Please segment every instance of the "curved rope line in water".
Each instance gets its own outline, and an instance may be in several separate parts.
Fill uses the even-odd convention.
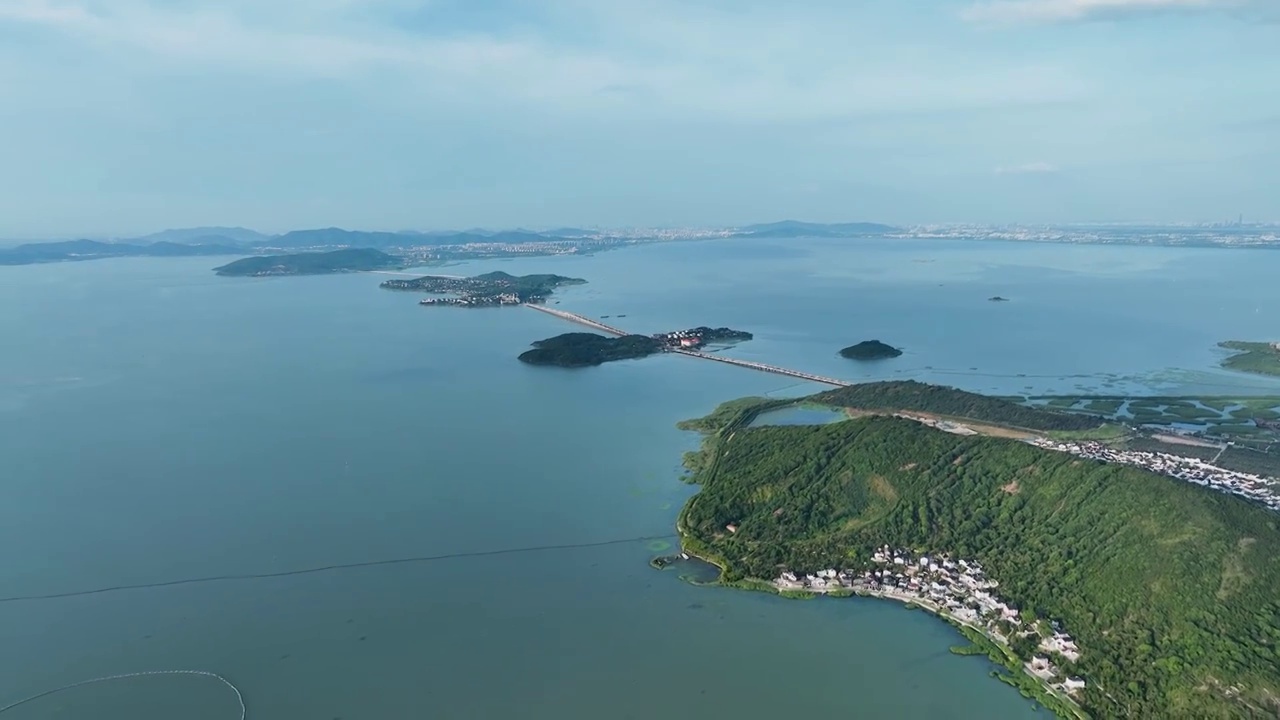
[[[158,582],[114,586],[85,590],[56,593],[15,596],[0,598],[0,604],[24,601],[57,599],[124,591],[226,581],[278,578],[358,568],[431,562],[450,559],[492,556],[511,554],[600,547],[656,540],[669,540],[677,536],[669,535],[647,536],[586,543],[534,546],[447,554],[356,562],[274,572],[211,576]]]
[[[239,720],[246,720],[247,714],[247,708],[241,691],[232,683],[224,677],[212,672],[196,670],[161,670],[130,673],[95,678],[66,685],[36,694],[0,708],[0,715],[18,707],[58,693],[89,685],[139,677],[186,675],[211,678],[218,681],[230,689],[235,695],[240,708]]]

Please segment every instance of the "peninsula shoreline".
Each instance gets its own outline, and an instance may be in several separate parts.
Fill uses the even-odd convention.
[[[752,578],[726,582],[723,578],[728,564],[722,559],[690,549],[687,540],[692,539],[678,520],[677,527],[681,552],[671,559],[693,559],[716,567],[720,571],[717,580],[709,582],[685,580],[700,587],[725,587],[730,589],[770,593],[787,599],[803,600],[827,597],[838,599],[874,599],[899,603],[906,609],[920,609],[956,628],[966,639],[980,650],[992,663],[1008,671],[1007,675],[993,671],[992,676],[1019,690],[1024,697],[1034,700],[1059,716],[1084,720],[1088,717],[1074,700],[1050,687],[1046,680],[1032,673],[1028,667],[1009,654],[1008,645],[978,625],[964,621],[932,601],[909,594],[880,589],[835,587],[822,589],[806,588],[783,588],[775,581]],[[666,566],[658,563],[659,557],[650,562],[653,567],[662,569]],[[685,510],[693,503],[696,496],[686,503]],[[998,658],[992,651],[999,652]]]

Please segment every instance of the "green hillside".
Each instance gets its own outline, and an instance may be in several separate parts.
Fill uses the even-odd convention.
[[[1105,423],[1102,418],[1090,415],[1067,413],[1021,405],[1002,399],[964,391],[953,388],[911,381],[887,381],[857,384],[813,395],[811,399],[816,402],[868,410],[916,411],[1035,430],[1076,431],[1095,429]]]
[[[711,435],[690,467],[702,488],[681,513],[681,527],[687,549],[726,565],[725,580],[772,579],[783,569],[807,572],[825,568],[863,569],[873,548],[883,544],[976,559],[1000,582],[1000,596],[1035,617],[1060,621],[1078,641],[1084,655],[1070,670],[1088,680],[1081,707],[1095,717],[1205,718],[1275,717],[1280,708],[1280,536],[1276,515],[1237,499],[1142,471],[1083,460],[1009,440],[946,434],[907,420],[877,416],[820,426],[769,426],[744,429],[727,410],[718,423],[734,429],[716,433],[711,422],[700,423]]]
[[[374,270],[396,267],[400,261],[395,257],[377,250],[356,248],[324,252],[314,252],[283,255],[259,256],[244,258],[214,269],[218,275],[231,276],[311,275]]]

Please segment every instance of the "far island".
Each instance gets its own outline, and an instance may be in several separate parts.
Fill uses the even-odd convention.
[[[997,296],[993,296],[988,299],[991,302],[1008,302],[1008,299],[998,295]]]
[[[555,289],[567,285],[585,284],[586,280],[550,274],[515,276],[498,271],[470,277],[428,276],[412,279],[396,279],[383,282],[381,286],[386,289],[425,292],[448,297],[424,298],[419,304],[427,306],[486,307],[544,303]]]
[[[117,242],[104,242],[85,239],[79,240],[22,244],[11,248],[0,247],[0,266],[17,265],[130,257],[179,257],[243,255],[247,252],[225,238],[196,236],[190,244],[162,241],[145,243]]]
[[[213,269],[219,276],[244,277],[253,277],[326,274],[378,270],[398,267],[402,261],[394,256],[372,249],[345,249],[328,252],[317,252],[247,257]]]
[[[581,367],[596,366],[607,362],[645,357],[663,350],[663,344],[655,338],[641,335],[629,335],[618,337],[609,337],[592,333],[567,333],[532,343],[534,348],[523,353],[517,358],[522,362],[534,365],[548,365],[564,367]]]
[[[1265,375],[1280,376],[1280,342],[1259,342],[1227,341],[1219,344],[1220,347],[1237,352],[1222,361],[1221,366],[1227,369]]]
[[[711,344],[723,344],[753,339],[752,333],[724,327],[716,328],[701,326],[692,329],[660,333],[648,336],[634,334],[611,337],[594,333],[567,333],[532,343],[535,348],[521,354],[517,359],[528,364],[568,367],[581,367],[594,366],[617,360],[635,359],[662,352],[695,352]]]
[[[885,359],[897,357],[903,354],[901,350],[877,340],[868,340],[842,349],[839,354],[844,358],[862,361]]]

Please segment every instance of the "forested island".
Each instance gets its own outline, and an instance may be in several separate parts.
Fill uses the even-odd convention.
[[[698,350],[710,344],[751,340],[752,333],[725,328],[712,328],[701,326],[687,330],[659,333],[651,336],[635,335],[612,337],[591,333],[567,333],[533,343],[534,349],[522,353],[518,359],[529,364],[569,367],[593,366],[616,360],[635,359],[661,352]]]
[[[705,432],[703,448],[685,459],[701,491],[684,507],[677,525],[686,551],[722,566],[722,583],[760,589],[851,587],[835,593],[924,598],[916,604],[951,618],[987,654],[1010,670],[1002,679],[1036,696],[1063,716],[1126,717],[1275,717],[1280,710],[1280,562],[1280,538],[1274,513],[1234,497],[1134,468],[1105,463],[1008,439],[941,432],[912,420],[880,414],[825,425],[750,427],[757,412],[795,400],[748,399],[727,404],[708,417],[682,426]],[[803,402],[889,409],[894,400],[911,400],[914,407],[1016,421],[1021,426],[1070,429],[1085,418],[916,383],[879,383],[814,395]],[[951,599],[951,593],[967,593],[989,609],[970,621]],[[899,557],[921,562],[935,579],[921,584],[893,564]],[[986,591],[947,585],[949,577],[978,582]]]
[[[1228,369],[1265,375],[1280,376],[1280,342],[1258,342],[1229,341],[1218,344],[1223,348],[1237,352],[1221,362],[1221,366]]]
[[[1008,299],[997,295],[989,298],[989,301],[994,302],[1008,302]]]
[[[248,277],[327,274],[385,269],[398,267],[401,261],[393,256],[374,249],[345,249],[326,252],[315,252],[247,257],[214,269],[218,275]]]
[[[844,358],[863,361],[894,358],[903,355],[901,350],[877,340],[867,340],[842,349],[839,354]]]
[[[449,297],[430,298],[420,301],[421,305],[432,306],[490,307],[498,305],[543,304],[556,288],[567,285],[585,284],[586,280],[550,274],[536,274],[521,276],[514,276],[504,272],[497,271],[471,277],[428,276],[412,279],[394,279],[383,282],[380,286],[386,289],[425,292]]]
[[[563,367],[580,367],[595,366],[611,361],[640,358],[663,351],[664,347],[660,341],[652,337],[640,335],[630,335],[619,337],[609,337],[592,333],[567,333],[532,343],[535,348],[521,354],[518,359],[523,362],[535,365],[551,365]]]

